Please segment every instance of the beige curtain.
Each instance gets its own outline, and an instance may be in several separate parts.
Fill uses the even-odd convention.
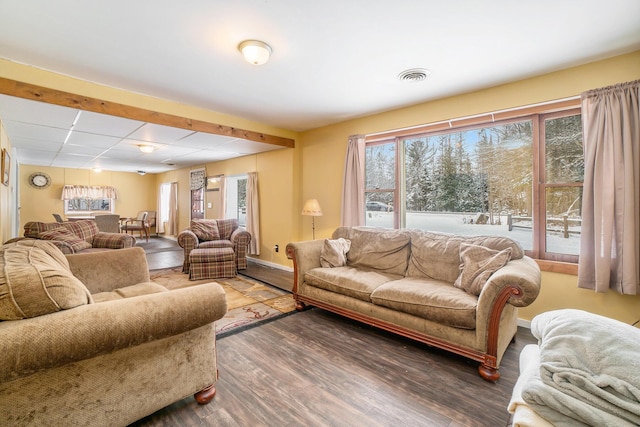
[[[345,163],[344,178],[342,197],[342,215],[341,222],[343,226],[360,226],[365,225],[365,202],[364,195],[365,185],[364,181],[365,177],[364,169],[365,153],[365,135],[353,135],[349,137]]]
[[[598,292],[607,292],[610,288],[621,294],[635,295],[640,294],[640,149],[640,113],[639,94],[640,80],[586,92],[582,94],[582,110],[585,160],[585,171],[578,284],[580,288],[592,289]]]
[[[91,186],[69,185],[64,185],[61,196],[61,200],[70,200],[78,198],[97,199],[118,199],[117,191],[114,187],[106,186]]]
[[[260,255],[260,232],[259,221],[260,217],[259,213],[258,180],[258,176],[257,172],[248,173],[247,188],[247,192],[246,196],[247,200],[246,226],[247,230],[251,235],[251,240],[248,253],[254,255]]]
[[[159,190],[157,213],[158,212],[156,224],[157,233],[166,233],[164,234],[174,236],[178,234],[177,212],[178,208],[178,199],[177,190],[178,186],[177,182],[171,182],[169,185],[169,193],[167,198],[168,208],[168,217],[164,218],[160,215],[163,211],[163,202],[162,185]],[[166,221],[167,227],[164,226]]]
[[[220,181],[219,193],[220,201],[220,215],[219,217],[223,219],[226,218],[226,183],[227,179],[225,176],[221,176]]]

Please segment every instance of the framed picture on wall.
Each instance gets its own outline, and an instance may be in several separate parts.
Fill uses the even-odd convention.
[[[5,186],[9,186],[10,168],[10,164],[11,160],[8,152],[6,149],[2,149],[1,170],[1,174],[2,182]]]

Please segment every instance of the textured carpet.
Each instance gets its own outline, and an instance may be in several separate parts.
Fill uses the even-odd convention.
[[[294,301],[290,293],[252,279],[239,276],[231,278],[190,281],[187,274],[181,273],[181,267],[150,271],[151,280],[169,289],[176,289],[211,282],[218,282],[226,292],[228,311],[224,317],[216,322],[217,337],[220,338],[280,317],[288,314],[295,313],[295,306]]]

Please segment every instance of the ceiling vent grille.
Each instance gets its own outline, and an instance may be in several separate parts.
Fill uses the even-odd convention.
[[[415,68],[413,69],[409,69],[404,71],[398,75],[399,80],[404,81],[417,82],[425,80],[431,73],[429,70],[421,68]]]

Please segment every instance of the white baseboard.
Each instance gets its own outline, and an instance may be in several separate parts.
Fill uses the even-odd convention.
[[[517,325],[521,327],[524,327],[528,329],[531,329],[531,321],[525,320],[519,318],[517,321]]]
[[[293,272],[293,268],[274,263],[255,258],[251,257],[248,257],[248,260],[267,267],[272,268],[283,270],[289,272]]]

